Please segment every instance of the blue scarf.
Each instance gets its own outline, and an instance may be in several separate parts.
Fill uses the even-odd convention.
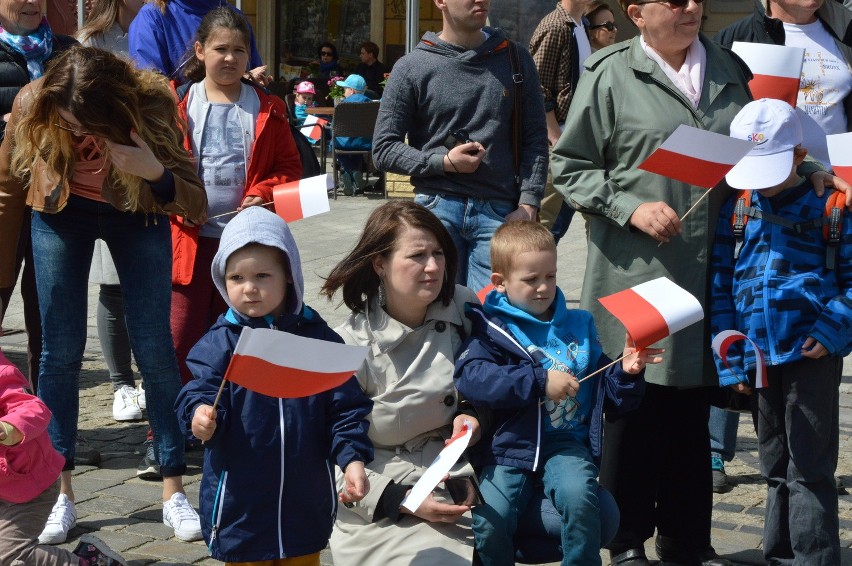
[[[0,41],[8,45],[23,55],[27,63],[27,68],[30,80],[34,80],[44,75],[44,63],[52,53],[53,34],[45,16],[39,27],[29,35],[21,36],[13,34],[0,27]]]

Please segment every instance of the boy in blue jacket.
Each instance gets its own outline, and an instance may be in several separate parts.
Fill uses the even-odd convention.
[[[213,557],[222,561],[243,563],[275,560],[277,564],[320,565],[319,554],[329,540],[337,508],[333,463],[343,468],[346,482],[339,499],[345,503],[361,500],[370,489],[363,465],[374,458],[368,434],[368,416],[373,406],[353,378],[333,390],[303,398],[285,399],[270,397],[227,382],[215,411],[212,407],[243,326],[271,328],[301,336],[343,343],[314,310],[303,304],[303,280],[298,249],[286,223],[279,216],[261,207],[250,207],[238,214],[225,228],[211,270],[215,285],[230,307],[190,352],[186,362],[195,378],[184,386],[175,405],[182,428],[206,443],[200,497],[202,533]]]
[[[758,433],[760,469],[768,488],[764,529],[764,555],[769,563],[821,565],[840,564],[838,501],[834,477],[838,456],[839,420],[839,390],[844,356],[852,352],[852,223],[848,215],[831,223],[825,213],[832,191],[818,197],[809,183],[794,171],[808,153],[802,146],[802,128],[795,110],[780,100],[761,99],[744,106],[730,126],[731,137],[756,141],[755,147],[725,178],[733,188],[754,190],[731,199],[721,210],[712,257],[711,329],[714,335],[729,329],[745,333],[765,355],[769,386],[758,390]],[[741,352],[728,357],[729,368],[717,358],[720,383],[748,393],[744,372],[754,375],[755,355],[749,350],[744,360]],[[838,233],[832,246],[823,229]],[[751,196],[750,206],[744,206],[746,194]],[[834,212],[842,213],[842,201]],[[733,226],[742,229],[736,237]]]
[[[526,509],[539,478],[544,484],[545,493],[562,517],[563,565],[587,566],[600,563],[600,516],[597,479],[601,442],[603,411],[624,412],[639,406],[644,389],[644,364],[661,362],[659,349],[639,350],[625,344],[625,358],[602,374],[580,384],[577,380],[610,362],[602,352],[591,313],[577,309],[567,310],[562,292],[556,285],[556,245],[548,229],[533,221],[504,223],[494,234],[491,243],[492,282],[496,289],[487,295],[483,308],[469,304],[468,315],[474,326],[468,343],[457,361],[455,373],[458,391],[475,406],[491,409],[494,432],[476,445],[471,460],[481,468],[480,481],[484,504],[473,508],[475,545],[483,565],[514,565],[513,538],[520,510]]]

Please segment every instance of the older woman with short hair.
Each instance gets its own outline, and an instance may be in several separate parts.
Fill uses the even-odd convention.
[[[554,184],[575,206],[591,216],[588,256],[581,305],[594,313],[606,354],[619,352],[623,341],[623,327],[596,299],[664,275],[691,293],[704,305],[708,304],[708,259],[720,207],[731,191],[720,186],[705,197],[705,190],[637,168],[681,124],[727,135],[732,118],[752,98],[747,86],[751,74],[740,60],[701,34],[702,0],[620,0],[621,8],[639,30],[640,36],[591,56],[573,99],[563,135],[553,150]],[[664,363],[646,369],[647,394],[638,410],[620,419],[607,422],[600,480],[614,495],[621,511],[620,530],[609,547],[614,565],[648,566],[643,543],[657,531],[656,546],[659,559],[680,564],[717,566],[731,563],[717,556],[710,541],[712,502],[708,423],[710,395],[719,384],[710,353],[708,330],[698,323],[658,343],[668,352]],[[678,218],[702,198],[685,222]]]

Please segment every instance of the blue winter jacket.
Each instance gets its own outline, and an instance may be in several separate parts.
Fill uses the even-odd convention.
[[[363,394],[353,377],[340,387],[317,395],[295,399],[278,399],[254,392],[227,382],[217,406],[217,428],[212,438],[206,442],[200,494],[200,515],[203,535],[214,558],[229,562],[251,562],[298,556],[319,552],[326,547],[337,511],[337,497],[333,464],[344,467],[354,460],[370,463],[374,456],[368,436],[368,418],[373,402]],[[341,339],[316,312],[304,305],[299,314],[284,314],[271,324],[269,320],[246,317],[230,309],[190,351],[186,361],[195,378],[183,387],[175,404],[180,425],[190,436],[192,416],[198,405],[213,403],[243,326],[276,328],[296,335],[341,343]]]
[[[168,78],[183,82],[182,73],[178,72],[185,62],[194,43],[197,30],[204,15],[220,6],[230,6],[225,0],[171,0],[167,3],[164,14],[154,5],[149,3],[142,6],[130,26],[128,37],[130,56],[139,68],[157,70]],[[251,29],[249,69],[261,66],[262,62],[256,46],[253,30]],[[236,12],[242,12],[232,7]]]
[[[539,469],[543,430],[541,401],[546,395],[546,370],[534,360],[513,336],[503,321],[484,312],[480,306],[468,303],[465,312],[472,322],[472,333],[458,357],[455,370],[456,386],[460,393],[477,408],[491,409],[492,431],[483,431],[483,439],[471,448],[471,461],[476,466],[499,464],[535,471]],[[590,378],[595,384],[592,395],[592,412],[589,424],[589,437],[592,454],[596,464],[600,463],[603,412],[622,413],[638,408],[644,394],[645,384],[643,373],[636,375],[626,374],[618,362],[600,375]],[[577,325],[571,329],[576,334],[596,335],[591,312],[571,309],[570,314],[577,318]],[[596,363],[590,361],[589,368],[601,368],[611,361],[602,353]]]
[[[735,260],[735,241],[731,225],[731,215],[736,202],[735,196],[721,210],[717,227],[711,267],[712,272],[711,329],[714,336],[724,330],[737,330],[747,335],[763,351],[767,365],[777,365],[801,359],[801,346],[809,335],[814,337],[834,356],[844,357],[852,351],[852,215],[847,211],[844,217],[835,270],[826,269],[826,243],[821,228],[811,228],[797,234],[793,229],[755,218],[748,218],[739,255]],[[753,191],[751,205],[765,213],[772,213],[794,222],[823,218],[825,204],[830,192],[818,198],[808,182],[770,198]],[[727,369],[717,356],[716,360],[721,386],[737,384],[744,373],[741,349],[729,350],[728,362],[735,370]],[[745,360],[747,369],[755,368],[753,351],[748,347]]]

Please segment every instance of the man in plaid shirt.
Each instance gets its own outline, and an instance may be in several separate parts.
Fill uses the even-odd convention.
[[[548,139],[551,147],[558,141],[576,86],[583,69],[582,63],[591,52],[586,26],[588,22],[581,16],[591,0],[560,0],[555,9],[541,20],[531,38],[529,48],[538,71],[544,93]],[[541,209],[542,222],[548,226],[557,242],[566,233],[575,211],[553,187],[552,176],[549,174]]]

